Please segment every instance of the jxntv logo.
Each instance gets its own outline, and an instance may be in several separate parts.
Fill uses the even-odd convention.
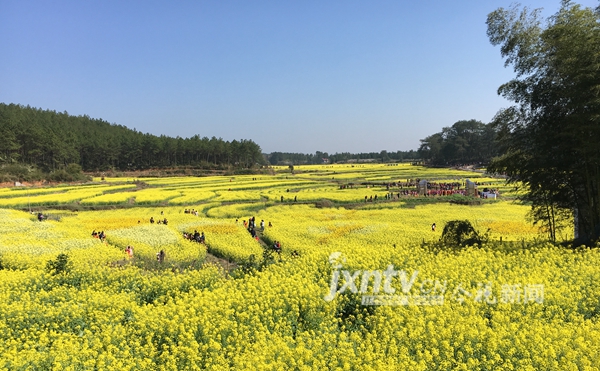
[[[437,280],[433,281],[426,279],[416,285],[418,270],[414,270],[410,276],[405,270],[395,270],[393,264],[389,264],[385,270],[357,270],[353,272],[342,269],[346,259],[340,252],[334,252],[328,257],[333,269],[330,284],[329,293],[323,298],[327,301],[331,301],[339,294],[349,291],[354,294],[359,293],[363,294],[361,301],[363,305],[442,305],[444,300],[443,294],[446,290],[446,281],[442,284]],[[420,295],[410,295],[411,289],[416,286],[420,291]],[[367,295],[371,281],[371,295]],[[341,277],[343,284],[339,281]]]
[[[334,252],[328,257],[333,270],[328,294],[323,298],[327,301],[334,300],[337,294],[343,294],[348,291],[354,294],[362,294],[361,305],[444,305],[444,297],[447,287],[447,280],[442,281],[426,279],[417,281],[419,270],[414,270],[410,276],[406,270],[395,270],[393,264],[389,264],[385,270],[361,270],[351,271],[342,269],[347,260],[340,252]],[[499,297],[494,295],[492,282],[477,282],[475,287],[458,283],[452,293],[450,300],[462,304],[470,300],[476,303],[489,305],[504,304],[542,304],[544,299],[544,284],[519,284],[505,283],[501,285]]]

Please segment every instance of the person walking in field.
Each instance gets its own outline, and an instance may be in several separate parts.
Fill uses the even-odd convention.
[[[436,228],[436,223],[433,223],[431,227],[432,231],[435,232]]]
[[[125,250],[125,251],[127,254],[129,258],[129,259],[133,259],[133,253],[134,255],[133,248],[131,245],[128,245],[126,249]]]
[[[164,250],[160,250],[159,254],[158,252],[157,255],[157,261],[162,264],[164,262],[166,255]]]

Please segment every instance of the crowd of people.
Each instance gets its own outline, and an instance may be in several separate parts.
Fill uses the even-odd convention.
[[[377,187],[386,187],[387,193],[382,197],[386,200],[395,200],[407,197],[417,197],[421,196],[430,197],[437,196],[468,195],[466,183],[462,182],[427,182],[425,190],[419,186],[420,179],[407,179],[406,182],[374,183],[370,182],[360,184],[366,188]],[[482,198],[496,197],[498,193],[496,189],[486,188],[482,192],[478,192],[477,195]],[[368,195],[364,197],[364,202],[377,202],[379,195]],[[339,185],[340,189],[348,189],[357,188],[353,182],[345,185]],[[477,182],[473,182],[477,186],[485,185],[487,183]]]
[[[369,198],[369,196],[365,196],[364,200],[366,201],[364,202],[376,202],[378,197],[379,196],[375,195],[374,198],[372,194]]]
[[[440,183],[432,182],[428,182],[427,184],[427,188],[433,190],[460,190],[461,186],[463,186],[463,184],[459,182],[445,183],[444,182]]]
[[[426,196],[448,196],[456,194],[465,195],[467,190],[463,189],[452,189],[448,190],[442,189],[430,189],[426,191]]]
[[[91,235],[92,235],[92,237],[100,239],[100,241],[104,242],[106,238],[104,231],[98,232],[97,233],[94,229]]]
[[[204,232],[199,233],[196,229],[194,232],[195,233],[191,233],[183,232],[183,236],[185,239],[190,241],[199,243],[204,244],[206,243],[206,238]]]
[[[194,209],[184,209],[184,213],[187,214],[191,214],[197,216],[198,216],[198,211]]]
[[[253,216],[248,219],[248,221],[244,220],[243,221],[244,228],[246,228],[250,234],[254,239],[258,240],[260,238],[257,236],[256,227],[256,218]],[[262,220],[260,224],[261,231],[264,231],[264,220]],[[238,220],[239,219],[236,219],[236,224]]]
[[[163,218],[165,219],[160,219],[156,222],[157,224],[161,224],[168,225],[168,221],[167,218]],[[150,219],[150,223],[152,224],[156,223],[155,222],[154,218],[152,216]]]
[[[253,215],[247,221],[243,220],[242,222],[244,226],[250,234],[252,238],[258,241],[259,237],[257,232],[256,219]],[[281,253],[281,244],[279,241],[275,241],[271,247],[276,253]],[[261,220],[259,225],[261,230],[259,231],[264,232],[266,224],[264,220]],[[268,221],[268,228],[273,227],[272,222]],[[292,256],[298,256],[298,252],[294,250]],[[235,222],[237,223],[240,221],[238,217]]]
[[[272,245],[273,250],[279,254],[281,253],[281,243],[278,241],[274,241],[273,246]]]

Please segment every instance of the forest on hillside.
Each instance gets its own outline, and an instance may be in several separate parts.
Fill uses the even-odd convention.
[[[112,124],[100,119],[93,119],[86,115],[78,116],[15,104],[0,103],[0,161],[5,164],[21,163],[31,165],[48,172],[67,167],[70,164],[79,164],[84,171],[99,171],[111,169],[122,170],[138,170],[184,166],[199,166],[207,168],[225,168],[230,167],[249,168],[264,161],[260,146],[251,140],[246,139],[229,141],[214,137],[210,138],[196,135],[189,138],[158,136],[133,130],[121,125]]]
[[[260,146],[251,140],[246,139],[227,141],[220,138],[195,135],[189,138],[158,136],[86,116],[78,116],[15,104],[0,103],[0,163],[5,171],[13,166],[13,178],[22,179],[23,166],[28,166],[42,173],[56,173],[60,171],[75,175],[79,171],[91,172],[112,170],[119,171],[135,171],[153,169],[169,169],[186,167],[223,170],[255,168],[259,165],[287,165],[355,162],[396,162],[424,160],[433,165],[451,165],[461,163],[487,163],[497,152],[494,138],[496,134],[492,126],[474,120],[460,121],[422,140],[419,150],[389,152],[385,150],[379,152],[359,153],[346,152],[331,154],[318,151],[313,154],[278,152],[262,155]],[[43,174],[33,178],[44,178]]]

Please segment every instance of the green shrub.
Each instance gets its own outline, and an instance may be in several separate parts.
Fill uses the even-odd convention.
[[[24,164],[15,163],[5,165],[0,168],[0,179],[3,181],[22,181],[35,181],[40,180],[44,178],[43,173],[38,170],[32,166]]]
[[[483,235],[477,232],[470,222],[467,220],[454,220],[446,223],[440,241],[442,244],[452,246],[471,246],[476,244],[479,246],[488,239],[487,233]]]
[[[65,168],[54,171],[47,175],[47,179],[51,181],[60,182],[64,182],[87,181],[91,179],[89,177],[82,173],[82,169],[80,165],[73,163],[66,166]]]
[[[69,255],[62,253],[57,256],[56,260],[49,260],[46,265],[46,271],[53,275],[57,275],[63,273],[69,273],[72,267],[72,263],[69,259]]]

